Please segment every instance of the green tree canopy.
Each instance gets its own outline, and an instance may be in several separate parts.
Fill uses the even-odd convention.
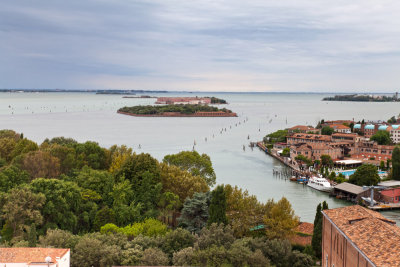
[[[393,142],[392,141],[390,137],[390,133],[388,131],[382,130],[378,130],[374,135],[370,137],[370,140],[375,141],[380,145],[389,145]]]
[[[357,168],[355,173],[349,177],[349,182],[360,186],[366,186],[377,185],[380,180],[380,178],[378,174],[378,170],[376,166],[369,164],[364,164]]]
[[[323,128],[322,126],[321,133],[323,135],[332,135],[334,133],[334,129],[329,126],[324,126]]]
[[[391,175],[392,179],[396,180],[400,180],[400,150],[399,146],[395,146],[392,153],[392,168]],[[388,169],[389,167],[389,161],[388,163]]]
[[[192,198],[187,198],[184,203],[183,208],[181,212],[181,215],[178,220],[179,226],[191,232],[199,233],[202,228],[206,226],[209,214],[208,213],[210,197],[208,193],[195,193]]]
[[[211,160],[209,156],[205,154],[200,155],[197,151],[183,151],[177,154],[167,155],[163,158],[163,162],[169,165],[173,165],[177,166],[183,170],[189,171],[192,175],[196,176],[200,176],[204,178],[209,186],[214,186],[216,179],[216,175],[212,166]]]
[[[330,155],[321,155],[321,164],[324,166],[329,166],[329,167],[333,166],[333,161]]]
[[[211,193],[211,198],[209,208],[208,226],[209,225],[213,223],[221,224],[221,223],[226,225],[228,222],[226,214],[227,203],[226,200],[226,194],[224,190],[224,186],[222,185],[218,185]]]

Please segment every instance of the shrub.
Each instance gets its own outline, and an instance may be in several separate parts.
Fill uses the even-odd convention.
[[[193,247],[188,247],[176,252],[174,252],[173,255],[173,264],[177,266],[191,266],[194,264],[195,258],[195,249],[194,251]]]
[[[170,263],[169,262],[168,258],[164,252],[157,248],[149,248],[145,250],[144,251],[141,259],[141,263],[142,265],[153,266],[167,265]]]
[[[214,223],[207,228],[208,227],[206,227],[202,229],[198,238],[197,239],[196,245],[201,249],[206,249],[212,246],[213,245],[220,246],[224,246],[225,248],[229,248],[232,243],[234,242],[235,238],[233,234],[233,231],[229,225],[228,226],[224,226],[223,224],[218,225]]]

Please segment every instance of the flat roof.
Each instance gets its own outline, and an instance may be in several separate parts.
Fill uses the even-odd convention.
[[[334,162],[336,163],[348,165],[355,164],[362,164],[363,162],[364,161],[356,160],[341,160]]]
[[[365,191],[361,186],[358,186],[350,183],[344,182],[342,183],[335,186],[334,185],[334,189],[338,189],[339,190],[344,191],[357,195]]]
[[[380,186],[385,186],[389,187],[400,186],[400,181],[392,180],[388,180],[390,181],[384,181],[377,184]]]

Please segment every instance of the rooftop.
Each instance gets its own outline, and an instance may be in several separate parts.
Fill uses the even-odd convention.
[[[324,210],[323,214],[344,233],[351,242],[372,262],[377,266],[400,266],[400,257],[399,253],[400,249],[400,229],[395,224],[395,222],[387,219],[378,212],[372,211],[357,205],[334,209]]]
[[[305,131],[310,130],[317,130],[314,127],[310,126],[301,125],[298,125],[294,126],[288,129],[291,130],[301,130]]]
[[[45,248],[33,247],[35,248],[27,248],[19,247],[17,248],[0,248],[0,262],[5,263],[44,263],[47,256],[49,256],[52,258],[52,262],[56,262],[57,257],[62,258],[70,249]]]
[[[338,189],[344,191],[357,195],[365,191],[363,189],[361,186],[359,186],[349,183],[345,182],[342,183],[335,186],[334,185],[334,189]]]
[[[400,181],[392,180],[387,180],[389,181],[384,181],[377,184],[380,186],[391,187],[395,187],[400,186]]]
[[[288,138],[299,138],[311,140],[332,141],[331,140],[331,136],[327,135],[309,134],[299,133],[297,133],[292,136],[288,136]]]

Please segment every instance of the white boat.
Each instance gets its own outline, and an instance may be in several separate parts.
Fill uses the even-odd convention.
[[[307,185],[317,190],[326,192],[330,192],[333,188],[329,182],[324,178],[316,177],[311,177],[308,182]]]

